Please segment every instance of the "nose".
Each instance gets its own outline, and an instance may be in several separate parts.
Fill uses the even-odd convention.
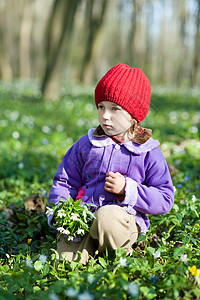
[[[108,110],[106,108],[103,113],[103,119],[107,120],[110,119],[110,114]]]

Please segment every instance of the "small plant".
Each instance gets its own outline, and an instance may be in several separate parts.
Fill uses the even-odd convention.
[[[53,216],[53,224],[60,233],[66,235],[68,241],[79,241],[84,234],[89,231],[90,224],[95,217],[93,213],[90,211],[89,207],[95,207],[95,204],[85,204],[81,203],[81,199],[75,202],[70,196],[69,199],[62,199],[56,204],[50,202],[50,207],[48,207],[46,212],[47,216]]]

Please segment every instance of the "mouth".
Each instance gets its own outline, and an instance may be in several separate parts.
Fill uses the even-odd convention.
[[[112,127],[112,126],[107,124],[103,124],[103,127],[107,129],[113,128]]]

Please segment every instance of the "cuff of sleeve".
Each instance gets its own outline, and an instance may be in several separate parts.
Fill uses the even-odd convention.
[[[138,191],[137,186],[138,185],[136,181],[128,177],[126,177],[125,195],[123,202],[123,204],[131,205],[132,207],[136,204],[138,195]]]

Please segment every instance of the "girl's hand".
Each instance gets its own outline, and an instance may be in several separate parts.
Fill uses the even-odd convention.
[[[105,185],[104,187],[107,192],[110,192],[119,195],[124,195],[125,191],[125,186],[126,182],[125,177],[118,172],[114,173],[112,172],[107,172],[106,174]]]

